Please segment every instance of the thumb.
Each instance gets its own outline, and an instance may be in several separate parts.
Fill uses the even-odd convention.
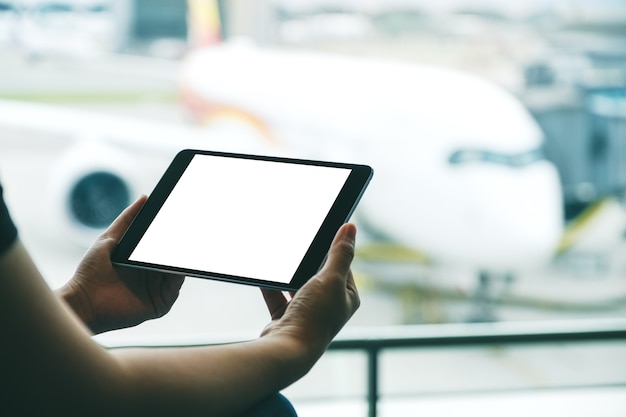
[[[354,257],[356,230],[356,225],[349,223],[345,223],[338,231],[332,243],[329,251],[327,260],[323,268],[323,271],[333,271],[337,273],[345,279],[350,268],[351,263]]]
[[[147,195],[141,195],[136,201],[129,206],[116,218],[102,235],[103,238],[111,238],[118,242],[126,231],[147,200]]]
[[[174,303],[178,297],[180,293],[181,288],[184,282],[185,278],[184,276],[172,275],[164,275],[161,290],[161,295],[166,304],[170,305]]]

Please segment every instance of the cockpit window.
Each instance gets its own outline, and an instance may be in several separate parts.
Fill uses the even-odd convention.
[[[449,156],[449,163],[455,165],[470,163],[476,163],[485,162],[519,168],[527,166],[537,161],[546,159],[542,149],[537,148],[532,150],[519,153],[510,154],[476,149],[463,149],[455,151]]]

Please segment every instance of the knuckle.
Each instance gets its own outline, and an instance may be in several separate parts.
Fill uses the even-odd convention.
[[[338,244],[338,248],[337,249],[343,258],[350,262],[353,260],[354,256],[354,246],[351,244],[347,242],[342,242]]]

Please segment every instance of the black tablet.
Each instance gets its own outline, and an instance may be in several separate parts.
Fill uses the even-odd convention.
[[[321,267],[336,231],[349,219],[373,175],[372,169],[364,165],[195,150],[183,150],[175,157],[113,253],[112,260],[114,264],[162,271],[189,276],[227,281],[283,290],[297,290]]]

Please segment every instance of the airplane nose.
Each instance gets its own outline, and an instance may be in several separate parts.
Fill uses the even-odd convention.
[[[467,262],[505,267],[530,267],[538,263],[546,262],[554,255],[563,232],[563,214],[560,182],[556,169],[545,160],[522,169],[503,167],[487,167],[475,172],[466,171],[464,180],[474,198],[463,208],[465,237],[474,236],[473,242],[467,242],[473,249]]]
[[[397,242],[423,253],[435,262],[488,270],[517,270],[545,264],[555,253],[563,232],[563,214],[560,181],[555,167],[547,161],[541,160],[524,167],[510,167],[493,164],[470,164],[453,169],[417,173],[413,171],[403,172],[399,169],[379,169],[377,177],[361,204],[361,214],[367,223]],[[410,167],[422,167],[420,163]]]

